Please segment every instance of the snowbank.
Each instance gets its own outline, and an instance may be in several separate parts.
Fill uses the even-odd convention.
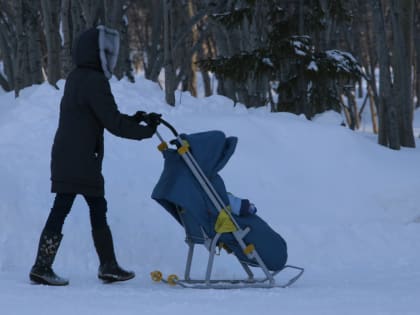
[[[188,133],[217,129],[239,138],[238,149],[221,174],[229,190],[250,199],[257,205],[260,215],[289,242],[289,263],[303,266],[306,270],[304,277],[289,290],[243,290],[221,293],[171,289],[151,283],[147,274],[154,269],[182,275],[185,261],[184,232],[171,217],[149,197],[164,165],[156,138],[140,142],[121,139],[106,133],[104,171],[109,209],[108,216],[114,236],[117,255],[121,264],[136,271],[138,276],[133,282],[104,287],[95,278],[97,259],[91,239],[87,207],[82,198],[77,199],[64,227],[64,238],[54,266],[59,274],[70,277],[71,285],[64,290],[29,285],[27,274],[33,262],[39,235],[53,201],[49,178],[50,149],[57,124],[59,104],[64,84],[61,80],[58,91],[46,84],[26,88],[16,100],[11,92],[0,94],[0,288],[0,301],[7,314],[27,314],[32,309],[21,304],[21,291],[32,305],[40,306],[48,301],[68,313],[124,314],[182,312],[219,313],[238,312],[249,314],[265,309],[268,313],[286,310],[285,314],[411,314],[419,309],[420,222],[420,175],[420,148],[392,151],[378,145],[374,136],[361,132],[353,132],[339,125],[341,121],[330,114],[310,122],[301,117],[284,113],[271,113],[265,108],[248,110],[221,96],[196,99],[185,93],[176,95],[176,107],[165,106],[164,94],[157,85],[140,77],[135,84],[112,80],[112,89],[121,111],[130,114],[138,110],[159,112],[181,132]],[[242,270],[232,257],[223,254],[216,262],[215,274],[242,276]],[[194,275],[202,275],[207,254],[203,250],[198,253],[197,264],[204,266],[193,271]],[[171,134],[161,126],[160,131],[166,139],[171,140]],[[417,114],[414,128],[420,128],[420,122]],[[40,307],[42,314],[54,312]]]

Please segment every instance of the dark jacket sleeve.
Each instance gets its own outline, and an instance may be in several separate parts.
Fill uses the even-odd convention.
[[[155,131],[153,128],[146,126],[138,125],[130,116],[120,113],[111,91],[109,83],[105,76],[100,73],[94,73],[92,76],[91,81],[88,85],[90,89],[87,92],[89,96],[89,104],[96,117],[108,131],[115,135],[120,137],[139,140],[152,137]]]

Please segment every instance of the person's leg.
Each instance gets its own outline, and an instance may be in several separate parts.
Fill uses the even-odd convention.
[[[54,203],[47,220],[44,229],[53,232],[57,234],[61,234],[65,219],[71,210],[73,204],[76,196],[76,194],[65,194],[57,193],[55,198]]]
[[[75,194],[57,194],[55,198],[53,206],[40,237],[36,259],[36,260],[30,272],[30,279],[36,283],[52,285],[68,285],[68,280],[60,277],[55,274],[52,267],[54,260],[62,239],[62,228],[66,217],[70,211],[76,196]]]
[[[90,208],[90,217],[92,229],[92,235],[100,263],[98,274],[99,278],[105,281],[123,281],[131,279],[135,276],[134,272],[123,270],[118,264],[115,255],[112,234],[108,225],[106,216],[107,208],[107,203],[104,197],[84,196],[84,197]]]

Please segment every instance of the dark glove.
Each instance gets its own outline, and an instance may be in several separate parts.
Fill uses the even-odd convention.
[[[143,129],[144,127],[144,138],[150,138],[156,133],[157,125],[153,126],[149,125],[146,126],[140,125]]]
[[[142,111],[137,111],[134,115],[130,116],[138,125],[141,122],[145,121],[145,118],[148,116],[146,112]]]
[[[158,114],[153,112],[148,114],[147,114],[143,121],[148,125],[155,128],[161,123],[161,114]]]

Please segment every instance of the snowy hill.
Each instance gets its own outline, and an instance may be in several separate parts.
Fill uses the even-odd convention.
[[[239,138],[237,150],[221,174],[229,190],[254,202],[261,217],[286,239],[289,249],[289,263],[305,267],[306,273],[291,289],[214,291],[186,290],[153,283],[148,272],[158,269],[165,273],[183,274],[186,251],[183,229],[149,196],[163,168],[163,159],[156,147],[159,143],[157,138],[140,142],[122,139],[106,133],[104,169],[109,222],[114,235],[117,256],[122,266],[136,271],[137,277],[126,283],[104,285],[96,279],[97,259],[91,239],[87,205],[78,197],[63,229],[64,238],[54,265],[56,272],[70,279],[70,287],[58,288],[30,285],[27,274],[34,260],[39,235],[54,200],[50,192],[49,169],[51,145],[57,124],[59,103],[65,82],[59,81],[59,91],[45,84],[25,89],[17,100],[12,93],[0,92],[0,300],[2,314],[55,314],[58,308],[61,314],[166,314],[171,311],[177,314],[253,314],[262,310],[272,314],[418,314],[420,307],[420,224],[420,143],[417,138],[417,148],[392,151],[376,144],[376,138],[368,133],[351,131],[338,125],[341,118],[329,112],[311,122],[294,115],[283,113],[271,113],[266,109],[247,109],[220,96],[196,99],[186,94],[178,95],[175,108],[165,105],[163,92],[155,84],[138,77],[136,83],[112,81],[112,90],[122,112],[130,114],[138,110],[159,112],[182,133],[190,133],[216,129]],[[215,275],[242,277],[242,270],[233,257],[224,254],[216,260]],[[202,248],[196,263],[204,267],[193,269],[193,275],[203,275],[207,252]],[[173,138],[163,126],[159,130],[168,141]],[[420,130],[420,118],[416,114],[415,129]]]

